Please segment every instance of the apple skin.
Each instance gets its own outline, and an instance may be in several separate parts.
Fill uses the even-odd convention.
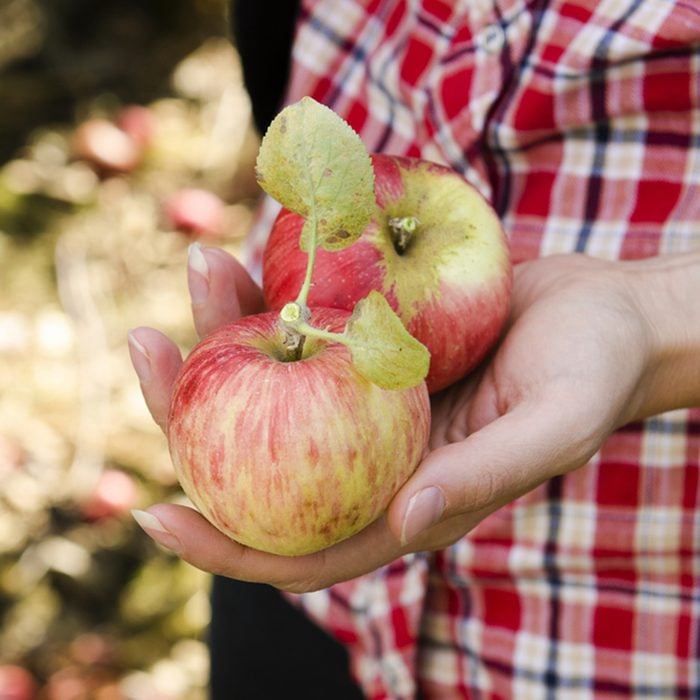
[[[430,371],[426,381],[431,394],[462,378],[479,363],[498,339],[509,311],[512,282],[512,267],[507,240],[498,217],[483,196],[458,173],[444,166],[421,160],[374,153],[372,160],[375,176],[376,215],[357,241],[343,251],[331,252],[318,249],[308,304],[350,310],[373,289],[381,292],[402,320],[410,333],[424,344],[431,353]],[[273,226],[263,256],[263,292],[269,309],[278,309],[297,295],[304,279],[307,256],[298,245],[304,219],[283,208]],[[390,219],[414,216],[418,221],[417,230],[405,251],[398,254],[393,241]]]
[[[358,532],[382,514],[393,496],[415,469],[426,450],[430,426],[430,406],[426,383],[401,391],[384,390],[365,379],[354,369],[347,347],[307,337],[301,361],[285,361],[278,313],[265,313],[243,318],[210,334],[193,349],[177,376],[170,406],[167,431],[170,452],[182,488],[202,514],[217,528],[232,539],[259,550],[291,556],[319,551]],[[350,313],[336,309],[312,309],[311,324],[335,332],[342,332]]]

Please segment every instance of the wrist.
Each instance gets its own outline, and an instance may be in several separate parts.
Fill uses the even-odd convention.
[[[664,256],[622,263],[621,269],[647,331],[648,347],[646,367],[640,386],[638,400],[631,408],[633,421],[670,410],[700,406],[700,302],[700,251],[690,253]]]

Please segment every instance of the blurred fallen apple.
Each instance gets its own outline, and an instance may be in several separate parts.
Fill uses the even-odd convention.
[[[37,683],[32,674],[21,666],[9,664],[10,665],[0,665],[0,697],[3,700],[34,700],[37,690]]]
[[[114,469],[106,469],[101,475],[93,491],[81,507],[81,513],[86,520],[94,521],[112,517],[119,517],[126,514],[135,506],[137,499],[137,488],[133,477],[122,470]]]
[[[204,189],[196,188],[183,188],[175,192],[165,201],[163,212],[167,224],[173,228],[184,233],[195,236],[203,235],[222,236],[226,233],[226,219],[225,210],[226,206],[222,199],[212,192]]]
[[[76,128],[73,141],[75,154],[89,163],[99,171],[109,174],[130,172],[140,164],[145,149],[136,139],[114,123],[104,118],[90,118]]]

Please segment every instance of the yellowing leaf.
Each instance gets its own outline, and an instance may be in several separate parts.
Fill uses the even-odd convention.
[[[374,291],[356,305],[345,331],[345,340],[350,349],[354,365],[359,372],[372,382],[385,389],[406,389],[420,384],[428,373],[430,354],[426,347],[408,333],[402,322],[379,292]]]
[[[369,155],[362,141],[347,123],[330,109],[307,97],[283,109],[272,122],[262,141],[257,160],[256,169],[258,181],[262,188],[284,206],[307,219],[300,244],[303,250],[308,251],[317,245],[327,250],[341,250],[354,242],[369,223],[375,211],[374,174]]]

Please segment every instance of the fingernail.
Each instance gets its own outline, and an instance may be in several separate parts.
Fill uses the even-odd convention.
[[[433,486],[422,489],[411,497],[403,521],[401,535],[401,543],[405,544],[437,522],[440,518],[445,508],[445,500],[442,490]]]
[[[162,546],[176,553],[181,552],[181,545],[178,539],[166,529],[157,517],[146,511],[134,509],[131,512],[133,518],[144,531],[155,541]]]
[[[147,383],[151,377],[151,363],[146,349],[138,340],[132,331],[128,331],[127,337],[131,360],[137,375],[141,383]]]
[[[209,294],[209,268],[200,244],[196,243],[192,243],[188,249],[188,284],[191,300],[194,305],[200,305],[205,302]]]

